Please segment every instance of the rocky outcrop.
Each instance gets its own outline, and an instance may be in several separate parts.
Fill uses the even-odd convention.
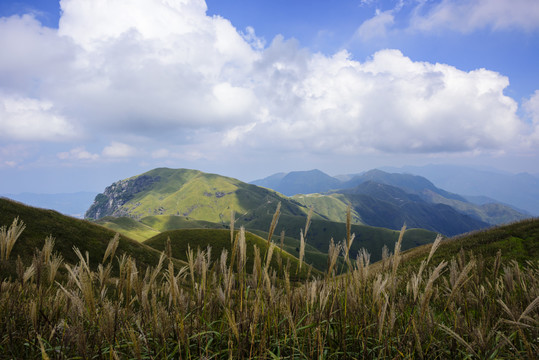
[[[85,214],[85,218],[90,219],[99,219],[106,216],[128,216],[127,211],[122,206],[135,197],[135,195],[150,188],[152,185],[160,180],[159,176],[153,177],[146,175],[142,175],[137,177],[116,182],[106,188],[104,192],[97,195],[92,205]]]

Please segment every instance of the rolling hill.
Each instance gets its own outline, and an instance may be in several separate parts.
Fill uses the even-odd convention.
[[[60,254],[67,263],[73,264],[78,262],[78,258],[73,250],[76,246],[83,254],[88,251],[91,266],[96,266],[102,260],[109,242],[114,237],[116,232],[94,223],[66,216],[54,211],[35,208],[4,198],[0,198],[0,226],[10,226],[16,217],[27,226],[15,244],[9,260],[14,263],[19,255],[25,265],[31,262],[36,249],[41,249],[47,237],[51,236],[55,238],[55,245],[54,250]],[[154,266],[158,263],[161,253],[152,248],[125,236],[120,236],[119,246],[116,252],[117,257],[123,254],[131,256],[140,267]]]
[[[165,251],[167,239],[171,241],[172,256],[183,261],[188,261],[187,255],[189,247],[196,253],[198,249],[205,251],[209,245],[211,249],[211,259],[213,263],[220,258],[223,250],[226,250],[230,259],[232,250],[231,249],[230,230],[218,229],[182,229],[176,230],[166,231],[144,242],[144,244],[154,248],[159,251]],[[307,265],[303,264],[301,271],[299,273],[299,259],[276,247],[274,251],[271,263],[272,268],[282,275],[285,268],[288,264],[289,274],[296,274],[299,279],[305,279],[309,271]],[[246,267],[248,272],[251,272],[254,262],[254,245],[259,249],[262,261],[264,261],[266,255],[269,247],[267,240],[249,232],[245,232],[246,248]],[[315,269],[310,269],[311,275],[320,275],[319,271]],[[278,259],[280,255],[281,262],[280,266]]]
[[[465,256],[473,253],[475,257],[480,257],[485,261],[492,262],[500,250],[501,259],[506,262],[514,260],[523,265],[528,261],[537,261],[539,258],[539,218],[532,218],[510,224],[492,228],[444,240],[432,258],[432,262],[436,264],[444,260],[451,261],[461,250]],[[417,266],[428,255],[431,245],[424,245],[407,251],[403,253],[403,258],[407,265],[405,266]]]

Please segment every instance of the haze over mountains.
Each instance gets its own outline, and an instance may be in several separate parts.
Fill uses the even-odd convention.
[[[47,209],[53,209],[67,215],[79,218],[83,218],[88,207],[93,201],[96,195],[96,192],[78,192],[74,193],[43,194],[35,193],[6,194],[0,195],[23,203],[32,206]]]
[[[469,167],[450,165],[428,165],[420,167],[408,166],[397,168],[389,167],[384,169],[390,172],[409,173],[426,177],[437,186],[452,192],[461,194],[471,201],[480,204],[490,200],[483,197],[487,197],[503,203],[509,204],[526,211],[535,216],[539,215],[539,174],[520,173],[514,174],[492,169],[477,169]]]
[[[351,204],[359,221],[375,226],[394,228],[404,221],[410,226],[419,227],[451,235],[477,228],[520,220],[530,216],[509,206],[493,201],[481,204],[472,203],[462,196],[440,189],[424,177],[408,174],[389,173],[376,169],[359,174],[337,177],[332,177],[318,170],[292,172],[287,174],[277,174],[252,183],[269,187],[289,196],[304,204],[318,208],[324,207],[326,212],[337,203]],[[299,195],[297,183],[305,182],[312,193],[322,193],[325,195]]]

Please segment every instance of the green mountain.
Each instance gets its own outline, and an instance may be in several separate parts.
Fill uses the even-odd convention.
[[[341,188],[341,181],[324,173],[319,170],[316,169],[308,171],[294,171],[286,174],[278,173],[264,179],[252,181],[251,183],[255,185],[267,187],[277,191],[285,195],[290,196],[298,194],[307,194],[325,192],[329,191],[329,190]]]
[[[504,224],[529,218],[529,215],[518,211],[507,205],[491,201],[480,205],[472,203],[462,196],[448,192],[435,186],[432,182],[421,176],[408,174],[390,173],[375,169],[354,177],[342,186],[347,188],[356,187],[366,182],[374,182],[399,188],[409,194],[417,195],[423,200],[432,204],[441,204],[450,206],[455,210],[465,215],[468,215],[490,225]]]
[[[115,236],[116,232],[94,223],[66,216],[54,211],[35,208],[4,198],[0,198],[0,226],[9,227],[16,217],[27,226],[15,244],[9,259],[11,265],[6,268],[14,268],[14,261],[20,256],[25,265],[31,262],[36,249],[41,249],[47,237],[51,236],[55,238],[54,250],[60,254],[68,264],[78,263],[79,259],[73,250],[76,246],[82,254],[89,253],[90,264],[95,267],[102,260],[110,240]],[[122,235],[116,253],[117,257],[126,254],[135,259],[138,265],[144,267],[149,265],[154,266],[158,263],[161,253],[144,244]]]
[[[308,194],[321,193],[328,195],[336,192],[349,194],[354,192],[357,187],[361,188],[364,183],[375,183],[385,185],[382,189],[390,193],[386,194],[381,191],[372,192],[363,195],[369,195],[370,199],[363,199],[365,207],[360,205],[361,200],[356,197],[355,201],[357,209],[354,214],[355,221],[375,226],[399,228],[399,223],[407,217],[410,224],[451,235],[481,228],[490,225],[495,225],[522,220],[530,216],[510,206],[491,201],[481,204],[476,204],[469,201],[463,196],[446,191],[437,187],[429,180],[421,176],[397,173],[390,173],[375,169],[360,174],[332,177],[317,170],[298,172],[280,173],[252,183],[271,188],[294,197],[299,202],[305,205],[312,205],[318,213],[323,215],[332,220],[342,221],[342,203],[349,204],[353,201],[340,198],[330,197],[303,196],[298,194]],[[378,200],[387,201],[388,197],[394,197],[395,187],[409,195],[417,196],[412,202],[420,203],[417,197],[430,205],[407,206],[406,213],[398,207],[388,210],[387,205],[380,204]],[[368,207],[374,207],[386,214],[368,212]],[[392,216],[397,224],[390,226],[388,216]],[[442,206],[430,206],[440,204],[451,207],[454,211]],[[361,207],[365,208],[363,214],[358,212]],[[476,220],[466,219],[463,215],[471,217]],[[305,186],[301,187],[302,182]]]
[[[467,201],[459,195],[448,192],[435,186],[434,184],[424,177],[408,174],[389,173],[376,169],[374,169],[355,176],[342,184],[341,189],[345,189],[354,188],[363,183],[368,182],[374,182],[399,188],[410,194],[420,195],[427,190],[449,199],[453,199],[463,201]]]
[[[452,236],[470,231],[488,227],[488,224],[474,217],[460,213],[449,205],[425,202],[420,196],[408,193],[401,189],[393,186],[367,181],[354,188],[338,191],[346,196],[347,200],[365,223],[375,226],[397,229],[405,222],[411,227],[428,229],[448,236]]]
[[[241,215],[245,215],[254,210],[264,211],[268,204],[282,203],[282,212],[291,215],[304,215],[308,211],[302,205],[295,203],[273,191],[253,185],[247,184],[235,179],[218,175],[204,173],[196,170],[159,168],[134,177],[116,182],[105,189],[104,193],[97,195],[94,202],[86,214],[87,219],[99,219],[105,216],[126,216],[138,219],[148,216],[159,215],[175,215],[218,223],[229,223],[231,210]]]
[[[495,200],[495,202],[502,202],[510,205],[519,210],[521,209],[535,216],[539,216],[539,177],[537,174],[521,173],[517,174],[507,173],[491,169],[481,169],[452,165],[433,164],[424,166],[408,166],[400,168],[391,168],[391,172],[406,172],[426,177],[438,186],[450,191],[469,196],[485,196]]]

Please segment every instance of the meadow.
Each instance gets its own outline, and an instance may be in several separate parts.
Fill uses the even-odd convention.
[[[186,264],[175,259],[171,241],[166,241],[156,266],[144,266],[125,253],[118,253],[119,235],[111,239],[102,258],[94,259],[74,247],[76,262],[68,262],[56,251],[54,237],[48,237],[29,263],[11,257],[19,237],[24,235],[25,225],[18,219],[0,229],[0,246],[0,358],[53,359],[375,359],[383,358],[400,359],[534,359],[539,352],[539,262],[536,256],[504,256],[518,230],[505,237],[502,227],[493,237],[504,246],[486,248],[479,240],[437,238],[434,243],[404,254],[400,251],[404,226],[392,252],[385,249],[380,262],[371,265],[367,251],[360,251],[355,259],[349,257],[354,240],[348,215],[344,240],[329,244],[326,273],[308,273],[303,281],[296,276],[308,267],[303,261],[305,241],[309,234],[309,218],[302,230],[299,267],[291,268],[278,244],[268,241],[265,252],[255,245],[248,250],[244,228],[234,229],[234,220],[230,227],[230,251],[224,248],[218,256],[209,248],[186,247]],[[521,246],[537,247],[537,221],[522,222]],[[478,237],[486,243],[489,231]],[[267,239],[272,238],[276,217]]]

